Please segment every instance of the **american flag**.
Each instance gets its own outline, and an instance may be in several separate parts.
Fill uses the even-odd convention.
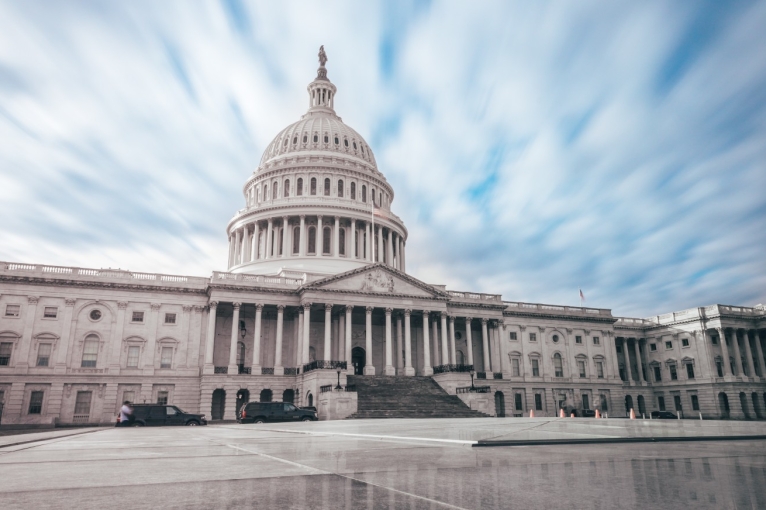
[[[373,203],[372,205],[373,209],[373,215],[379,217],[388,219],[389,217],[388,213],[385,210]]]
[[[581,289],[579,289],[579,294],[581,302],[581,303],[585,301],[585,297]]]

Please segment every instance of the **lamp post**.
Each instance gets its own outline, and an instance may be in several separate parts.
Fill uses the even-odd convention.
[[[334,388],[337,390],[341,390],[340,381],[340,375],[342,370],[339,366],[336,370],[338,379],[337,386]]]
[[[473,391],[475,390],[474,383],[474,378],[475,372],[472,368],[472,370],[470,370],[471,382],[471,391]]]

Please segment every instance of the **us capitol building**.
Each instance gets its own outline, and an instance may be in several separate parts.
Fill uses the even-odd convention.
[[[766,419],[765,309],[714,304],[645,318],[613,317],[611,310],[506,301],[499,295],[454,290],[420,281],[406,273],[407,227],[391,209],[396,193],[378,168],[372,149],[334,110],[336,88],[327,77],[325,52],[321,50],[317,78],[308,85],[309,108],[301,119],[280,131],[266,149],[258,167],[243,185],[244,205],[226,226],[229,243],[227,271],[199,277],[0,262],[0,397],[3,425],[51,426],[57,423],[112,423],[121,401],[170,403],[213,419],[232,419],[244,401],[272,400],[317,406],[322,419],[342,418],[354,413],[366,397],[353,391],[347,379],[369,377],[430,378],[469,407],[496,416],[551,416],[590,409],[621,418],[632,408],[639,416],[666,409],[688,418]]]

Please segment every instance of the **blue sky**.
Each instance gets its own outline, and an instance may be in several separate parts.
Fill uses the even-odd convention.
[[[198,2],[47,2],[3,0],[0,11],[0,260],[199,275],[226,268],[226,223],[243,204],[242,185],[257,166],[263,149],[281,128],[298,119],[307,107],[306,84],[315,76],[317,47],[325,44],[330,79],[338,86],[336,111],[371,143],[381,170],[396,190],[393,208],[409,227],[408,271],[416,277],[455,289],[502,293],[506,300],[577,305],[581,287],[590,306],[612,308],[615,315],[646,316],[714,303],[753,305],[766,301],[766,35],[766,2],[248,2],[241,0]]]

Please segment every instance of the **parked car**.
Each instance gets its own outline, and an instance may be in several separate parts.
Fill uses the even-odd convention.
[[[200,414],[187,413],[175,406],[171,405],[147,404],[133,404],[133,415],[134,417],[133,426],[191,426],[208,425],[204,415]]]
[[[304,408],[298,408],[293,403],[277,402],[250,402],[243,406],[237,421],[240,423],[258,423],[284,421],[315,421],[318,419],[316,410],[312,410]]]
[[[671,412],[667,411],[652,411],[651,414],[651,418],[654,419],[678,419],[677,415]]]
[[[583,417],[591,418],[595,418],[595,410],[588,409],[584,409],[580,411],[580,416]]]

